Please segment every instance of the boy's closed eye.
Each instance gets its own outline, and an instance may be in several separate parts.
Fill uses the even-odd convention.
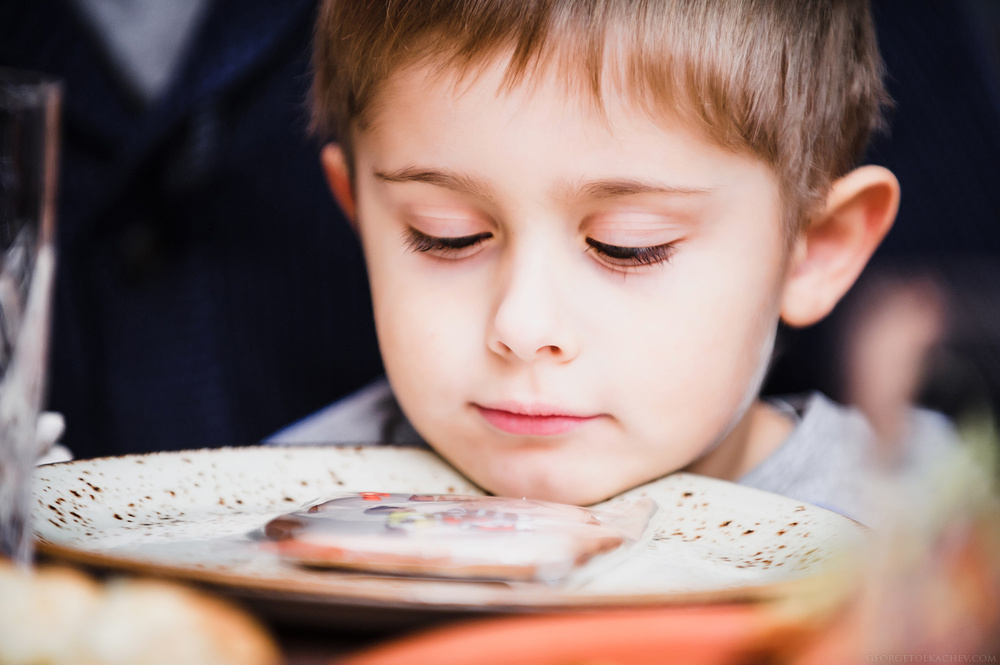
[[[410,250],[422,253],[427,253],[439,258],[455,260],[468,257],[477,252],[481,244],[494,236],[491,232],[482,232],[469,235],[445,237],[429,235],[409,225],[405,232],[406,236],[405,241]]]
[[[668,263],[676,252],[679,244],[688,237],[694,226],[692,219],[659,209],[658,205],[651,210],[629,206],[607,209],[587,218],[583,227],[587,252],[593,253],[602,264],[614,270],[629,270]]]
[[[643,266],[659,265],[668,262],[676,249],[676,243],[670,242],[652,246],[638,247],[626,247],[608,244],[589,237],[585,240],[588,245],[588,251],[592,250],[599,255],[601,261],[613,268],[633,268]]]
[[[591,237],[586,237],[587,251],[593,251],[605,265],[614,269],[623,269],[662,264],[669,261],[675,250],[677,243],[671,242],[650,246],[619,246],[600,241]],[[492,232],[484,232],[461,236],[446,237],[432,236],[412,227],[407,227],[405,240],[411,251],[430,254],[437,258],[455,260],[469,257],[478,252],[483,244],[494,236]]]

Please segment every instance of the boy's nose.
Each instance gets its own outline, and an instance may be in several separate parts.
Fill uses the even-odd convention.
[[[561,362],[572,360],[579,352],[579,341],[569,322],[570,305],[567,280],[559,269],[543,257],[525,257],[512,265],[501,289],[487,340],[490,350],[503,357],[515,358],[528,362],[547,358]]]

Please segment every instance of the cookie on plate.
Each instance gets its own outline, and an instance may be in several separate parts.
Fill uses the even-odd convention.
[[[628,531],[616,522],[618,516],[582,507],[522,499],[481,496],[364,492],[342,494],[272,520],[264,527],[269,546],[293,561],[312,566],[344,568],[387,574],[474,579],[558,581],[596,555],[615,550],[632,538]]]

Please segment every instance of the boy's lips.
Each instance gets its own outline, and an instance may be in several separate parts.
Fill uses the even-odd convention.
[[[598,415],[579,415],[557,408],[539,405],[503,404],[487,406],[474,404],[480,414],[490,425],[507,433],[525,436],[553,436],[570,432],[596,419]]]

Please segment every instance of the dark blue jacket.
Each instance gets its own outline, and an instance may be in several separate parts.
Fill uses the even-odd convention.
[[[0,64],[51,73],[66,82],[58,221],[58,279],[56,288],[49,407],[64,412],[68,427],[65,442],[80,456],[252,443],[284,425],[353,390],[380,373],[364,267],[357,240],[331,199],[319,166],[319,144],[306,133],[309,47],[315,8],[313,0],[221,0],[213,4],[172,88],[156,104],[143,109],[120,82],[69,2],[57,0],[7,0],[0,4]]]

